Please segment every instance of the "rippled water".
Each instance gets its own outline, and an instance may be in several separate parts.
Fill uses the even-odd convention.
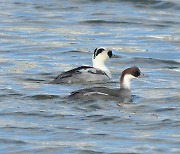
[[[35,1],[17,0],[2,0],[0,7],[0,101],[1,108],[0,111],[0,149],[1,153],[8,153],[12,152],[23,153],[32,153],[36,152],[43,153],[180,153],[180,117],[180,100],[180,9],[180,0],[114,0],[110,1],[106,0],[97,1],[93,0],[62,1],[54,0],[50,1],[46,0]],[[122,104],[118,105],[116,101],[71,101],[65,98],[71,91],[86,87],[97,86],[97,84],[89,85],[51,85],[46,83],[51,81],[60,73],[66,70],[85,64],[91,65],[91,56],[94,48],[104,46],[112,49],[115,54],[120,56],[118,58],[110,59],[107,64],[111,70],[113,78],[111,82],[101,84],[102,86],[113,87],[119,87],[119,78],[121,71],[130,66],[138,66],[147,77],[132,82],[132,93],[136,96],[131,104]]]

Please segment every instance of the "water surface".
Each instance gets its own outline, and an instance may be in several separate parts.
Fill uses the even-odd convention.
[[[106,0],[97,1],[93,0],[61,1],[56,0],[48,1],[44,1],[6,0],[2,0],[0,7],[0,54],[0,102],[1,106],[0,113],[0,149],[1,153],[33,153],[37,152],[42,153],[180,153],[179,142],[180,144],[180,122],[179,118],[180,100],[180,29],[180,1],[170,0],[155,0],[151,1],[147,0],[114,0],[110,1]],[[47,83],[53,80],[59,73],[81,65],[91,65],[91,58],[94,48],[104,46],[110,48],[118,57],[107,61],[107,64],[111,71],[113,79],[110,82],[101,84],[102,86],[111,87],[119,87],[119,77],[121,73],[125,68],[136,65],[142,70],[146,77],[132,82],[132,92],[135,96],[133,102],[128,104],[118,104],[114,101],[102,101],[100,100],[84,102],[80,100],[70,101],[64,97],[68,96],[71,91],[83,88],[100,85],[95,84],[51,85]]]

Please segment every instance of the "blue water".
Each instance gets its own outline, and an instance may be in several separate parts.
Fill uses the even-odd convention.
[[[2,0],[0,6],[0,107],[0,153],[109,153],[180,153],[180,111],[180,17],[180,0],[110,0],[102,0],[98,1],[92,0],[61,1],[55,0],[50,1],[46,0],[33,1],[19,0]],[[99,85],[112,88],[119,87],[119,77],[121,73],[125,68],[136,65],[142,70],[146,77],[136,80],[132,82],[132,92],[135,97],[132,103],[126,104],[118,104],[114,101],[104,101],[100,100],[83,102],[82,100],[71,101],[65,98],[74,90],[96,86],[100,84],[89,84],[55,85],[47,84],[62,72],[81,65],[91,65],[91,57],[94,49],[101,46],[108,47],[119,57],[107,60],[107,65],[112,74],[112,81]]]

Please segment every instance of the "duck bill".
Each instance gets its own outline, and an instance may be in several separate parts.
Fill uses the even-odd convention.
[[[113,53],[111,58],[120,58],[121,56],[114,54]]]
[[[138,77],[138,78],[142,78],[145,77],[145,74],[141,73]]]

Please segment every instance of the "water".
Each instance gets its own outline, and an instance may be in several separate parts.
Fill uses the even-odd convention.
[[[180,39],[180,0],[155,0],[151,1],[147,0],[117,0],[107,1],[103,0],[99,1],[91,0],[63,1],[53,0],[51,1],[2,0],[0,6],[0,81],[0,153],[109,153],[180,153],[180,122],[179,118],[180,114]],[[64,97],[69,95],[70,91],[93,86],[97,86],[97,84],[89,85],[51,85],[46,83],[51,81],[61,72],[84,64],[91,65],[91,56],[94,49],[101,46],[109,47],[119,58],[110,59],[107,64],[111,70],[113,78],[110,82],[100,85],[110,87],[119,87],[119,75],[126,67],[137,65],[147,77],[132,82],[132,92],[135,97],[132,103],[119,105],[114,101],[70,101]]]

